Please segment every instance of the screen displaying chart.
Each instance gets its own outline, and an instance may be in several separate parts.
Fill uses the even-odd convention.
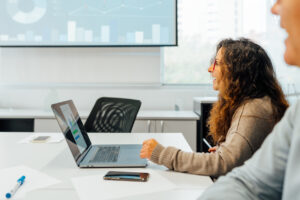
[[[72,110],[68,104],[65,104],[60,106],[62,112],[64,116],[65,120],[74,140],[77,145],[79,152],[82,153],[87,147],[87,145],[81,132],[74,115],[73,114]]]
[[[0,0],[0,46],[149,46],[168,46],[177,44],[177,0]]]

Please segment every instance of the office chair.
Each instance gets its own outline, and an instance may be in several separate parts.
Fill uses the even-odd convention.
[[[141,101],[137,100],[129,99],[118,98],[102,97],[97,100],[93,108],[84,125],[87,132],[101,132],[118,133],[131,132],[132,128],[141,105]]]

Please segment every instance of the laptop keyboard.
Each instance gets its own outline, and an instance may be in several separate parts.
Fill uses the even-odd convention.
[[[116,162],[117,160],[120,149],[120,147],[118,146],[105,146],[103,147],[99,147],[95,155],[89,162]]]

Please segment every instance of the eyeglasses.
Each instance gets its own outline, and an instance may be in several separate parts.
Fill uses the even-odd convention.
[[[209,68],[209,72],[211,72],[211,73],[215,70],[216,64],[216,59],[211,59],[211,64]],[[211,67],[212,67],[212,68],[211,69]]]
[[[216,62],[216,58],[214,61],[212,72],[215,70]]]

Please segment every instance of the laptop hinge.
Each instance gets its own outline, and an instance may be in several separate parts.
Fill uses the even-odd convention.
[[[85,157],[89,151],[92,147],[92,145],[90,145],[89,148],[88,148],[77,158],[76,162],[78,166],[79,166],[79,165]]]

